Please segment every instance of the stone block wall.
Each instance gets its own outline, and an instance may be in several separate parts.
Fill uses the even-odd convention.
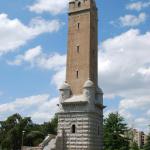
[[[102,150],[102,120],[100,114],[94,113],[78,112],[80,113],[74,112],[76,113],[72,113],[66,114],[68,113],[62,113],[58,115],[59,119],[58,131],[58,135],[63,129],[63,149],[66,150]],[[72,126],[75,125],[75,133],[72,133]]]

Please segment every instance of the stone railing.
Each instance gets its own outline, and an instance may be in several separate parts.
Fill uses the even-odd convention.
[[[43,148],[41,147],[34,147],[24,146],[20,149],[23,150],[43,150]]]

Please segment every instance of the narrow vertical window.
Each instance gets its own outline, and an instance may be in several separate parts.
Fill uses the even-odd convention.
[[[78,80],[79,75],[79,71],[76,71],[76,77]]]
[[[81,2],[78,2],[78,7],[81,7]]]
[[[80,23],[77,23],[77,27],[79,31],[80,28]]]
[[[81,47],[77,46],[77,52],[79,53],[80,48]]]
[[[72,131],[72,133],[76,133],[76,126],[74,125],[72,125],[71,133]]]

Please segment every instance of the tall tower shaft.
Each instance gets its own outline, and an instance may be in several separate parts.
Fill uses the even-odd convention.
[[[102,90],[98,86],[98,63],[97,59],[98,55],[98,27],[97,10],[96,5],[94,0],[71,0],[69,3],[69,20],[68,43],[67,62],[66,77],[66,81],[60,88],[60,102],[59,106],[60,110],[58,114],[58,136],[59,142],[61,138],[61,144],[58,149],[61,150],[102,150],[102,141],[103,111],[103,94]]]
[[[79,0],[74,0],[69,3],[69,21],[68,42],[68,48],[67,63],[66,80],[69,84],[71,86],[72,94],[78,95],[82,93],[82,88],[86,80],[89,79],[94,82],[95,85],[97,85],[97,60],[98,42],[98,38],[97,21],[98,23],[97,14],[97,10],[96,5],[94,0],[85,0],[77,1]]]

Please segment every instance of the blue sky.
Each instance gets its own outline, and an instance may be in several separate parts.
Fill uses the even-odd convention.
[[[33,121],[40,123],[47,121],[52,117],[57,110],[56,104],[58,103],[58,99],[59,93],[57,89],[64,80],[65,72],[65,64],[67,44],[67,0],[11,0],[13,1],[7,0],[3,1],[0,1],[0,69],[0,121],[12,114],[18,112],[24,116],[32,116]],[[104,103],[107,107],[105,111],[105,115],[113,111],[118,111],[123,116],[129,124],[141,130],[148,131],[147,127],[150,122],[150,96],[149,92],[150,88],[150,41],[149,43],[150,35],[150,8],[150,0],[145,0],[141,1],[135,0],[124,0],[120,1],[112,0],[96,0],[99,13],[99,84],[103,89],[105,94],[104,99]]]

